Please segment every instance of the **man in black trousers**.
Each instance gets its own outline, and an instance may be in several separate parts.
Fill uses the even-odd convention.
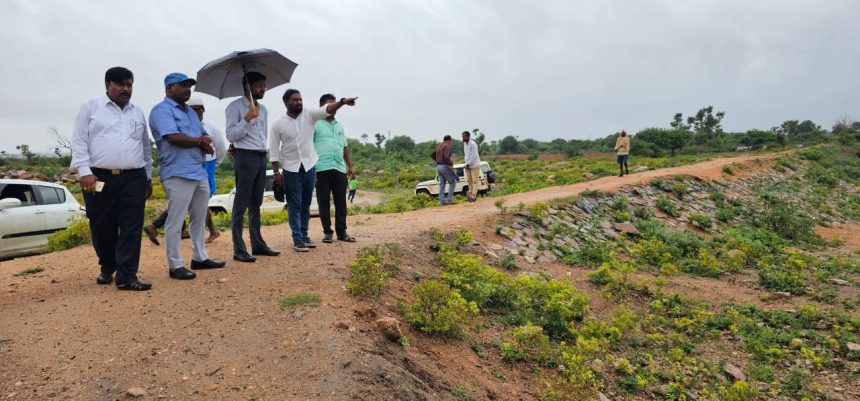
[[[323,243],[333,243],[332,234],[336,233],[338,241],[355,242],[355,238],[347,234],[347,214],[346,195],[348,179],[355,176],[351,159],[349,153],[347,140],[342,125],[335,119],[334,113],[325,118],[316,122],[314,128],[314,146],[318,156],[318,160],[315,166],[316,172],[316,194],[321,224],[324,232]],[[321,107],[338,101],[333,94],[326,94],[321,97],[319,102]],[[335,211],[335,232],[331,226],[330,199],[333,200]]]
[[[251,251],[252,255],[276,256],[281,253],[271,249],[263,239],[261,233],[260,208],[262,203],[266,177],[268,136],[267,138],[267,108],[258,102],[264,96],[266,89],[266,77],[260,73],[251,70],[242,78],[246,95],[230,103],[226,109],[226,138],[234,147],[235,194],[231,217],[233,249],[233,260],[249,263],[257,259],[249,254],[242,236],[244,217],[246,210],[248,214]]]
[[[124,67],[112,67],[105,74],[106,94],[83,102],[75,122],[72,138],[72,167],[78,170],[94,247],[102,270],[96,280],[97,284],[111,284],[116,273],[116,285],[119,290],[147,291],[152,285],[137,278],[145,202],[152,192],[151,179],[152,168],[151,147],[145,117],[142,109],[129,102],[132,94],[133,82],[133,73]]]

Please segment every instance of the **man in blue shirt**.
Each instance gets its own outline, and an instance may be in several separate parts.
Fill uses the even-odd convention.
[[[205,245],[204,230],[209,193],[208,179],[204,166],[205,154],[212,154],[214,151],[211,140],[205,131],[195,111],[186,104],[191,95],[191,87],[197,82],[183,73],[171,73],[164,78],[166,96],[164,100],[153,108],[149,117],[152,134],[159,150],[160,170],[161,180],[167,194],[168,206],[168,216],[165,228],[165,240],[170,278],[184,280],[196,278],[196,274],[186,269],[179,251],[180,239],[180,232],[186,213],[190,214],[190,229],[193,253],[191,269],[223,268],[226,262],[209,259]]]

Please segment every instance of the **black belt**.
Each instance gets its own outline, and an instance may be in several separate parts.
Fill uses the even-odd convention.
[[[143,171],[145,168],[125,169],[107,169],[101,168],[91,167],[91,171],[95,173],[100,173],[107,174],[118,175],[135,172]]]
[[[235,148],[236,153],[237,152],[245,152],[258,155],[266,155],[268,151],[264,150],[256,150],[239,148]]]

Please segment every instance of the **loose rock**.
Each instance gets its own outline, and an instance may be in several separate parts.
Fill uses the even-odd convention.
[[[399,325],[399,321],[392,317],[384,317],[375,321],[374,323],[378,329],[382,332],[385,337],[391,341],[397,342],[403,335]]]
[[[144,396],[147,394],[146,390],[140,387],[139,387],[133,386],[135,387],[131,387],[126,390],[126,394],[131,397],[135,397],[135,398]]]
[[[724,368],[724,372],[728,374],[735,381],[746,381],[746,377],[742,370],[733,364],[727,363]]]

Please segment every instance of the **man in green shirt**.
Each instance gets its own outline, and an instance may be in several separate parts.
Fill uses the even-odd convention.
[[[314,132],[314,146],[319,158],[316,164],[316,193],[319,209],[319,214],[324,233],[323,243],[332,243],[332,236],[336,233],[338,241],[355,242],[355,238],[348,235],[346,222],[347,210],[346,201],[347,179],[355,177],[351,160],[349,156],[347,141],[342,127],[333,114],[328,117],[315,123]],[[320,99],[320,107],[337,101],[333,94],[325,94]],[[331,227],[330,199],[334,201],[335,212],[335,231]]]
[[[349,191],[348,200],[353,204],[358,184],[357,176],[353,174],[349,180],[348,183],[348,187]]]

